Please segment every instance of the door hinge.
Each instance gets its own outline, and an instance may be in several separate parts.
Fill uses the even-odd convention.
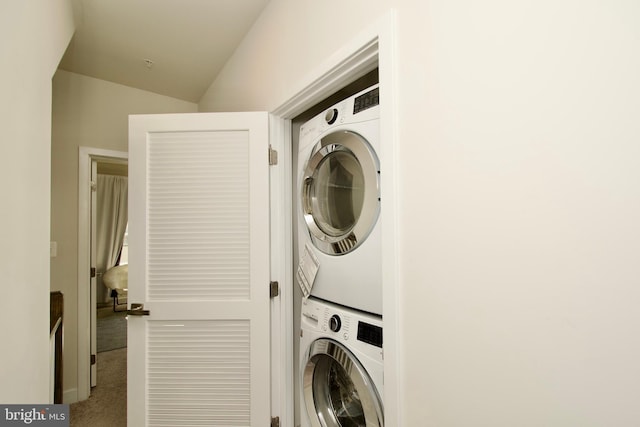
[[[271,422],[270,427],[280,427],[280,422],[279,417],[276,416],[271,418]]]
[[[90,363],[91,365],[95,365],[96,363],[96,356],[95,354],[91,354],[90,359]]]
[[[92,278],[96,277],[96,269],[95,267],[91,267],[90,270],[90,278]]]
[[[278,153],[277,151],[273,149],[271,145],[269,145],[269,165],[277,165],[278,163]]]
[[[90,181],[90,188],[92,192],[96,192],[97,190],[97,183],[94,181]]]
[[[278,296],[279,294],[279,283],[276,281],[271,281],[270,284],[270,298],[274,298]]]

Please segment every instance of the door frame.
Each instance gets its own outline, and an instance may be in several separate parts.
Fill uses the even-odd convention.
[[[91,294],[89,273],[91,266],[91,182],[91,164],[94,160],[103,163],[128,163],[128,152],[117,151],[90,147],[80,146],[78,160],[78,234],[77,307],[78,330],[77,341],[77,402],[89,398],[91,386],[91,365],[90,361],[91,353]]]
[[[402,426],[401,408],[402,372],[400,365],[400,326],[399,322],[400,304],[397,234],[399,227],[397,222],[398,190],[399,182],[396,150],[398,138],[397,109],[396,30],[396,11],[391,9],[345,44],[291,90],[290,94],[272,111],[276,138],[272,139],[275,148],[283,152],[284,167],[278,173],[282,174],[279,188],[271,188],[281,196],[281,205],[287,209],[284,216],[272,216],[272,232],[276,222],[282,227],[279,234],[271,234],[282,238],[280,249],[285,248],[285,260],[277,265],[272,264],[272,272],[279,272],[283,282],[283,291],[276,311],[272,311],[272,330],[276,338],[272,343],[273,370],[272,377],[272,395],[277,397],[272,401],[272,413],[280,415],[281,426],[294,426],[294,371],[299,367],[293,356],[294,343],[293,316],[292,192],[290,186],[292,181],[291,122],[297,116],[377,67],[379,71],[379,86],[383,92],[384,102],[380,106],[380,166],[384,173],[384,178],[381,183],[381,193],[385,199],[384,213],[380,225],[384,244],[382,250],[382,268],[384,335],[384,384],[385,424],[389,427]]]

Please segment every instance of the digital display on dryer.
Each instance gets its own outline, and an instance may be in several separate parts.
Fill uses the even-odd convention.
[[[383,343],[382,327],[377,326],[373,325],[363,322],[358,322],[357,340],[373,345],[382,349]]]
[[[355,98],[354,103],[353,113],[354,115],[362,111],[380,104],[379,103],[379,88],[376,88],[368,92]]]

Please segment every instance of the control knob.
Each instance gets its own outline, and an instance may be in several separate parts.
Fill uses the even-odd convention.
[[[325,121],[330,125],[334,123],[337,119],[338,115],[338,110],[335,108],[334,108],[327,110],[327,111],[325,115]]]
[[[329,323],[329,327],[333,332],[337,332],[340,330],[341,326],[341,320],[339,316],[338,315],[334,315],[330,318]]]

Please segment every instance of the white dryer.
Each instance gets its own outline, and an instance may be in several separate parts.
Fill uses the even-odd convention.
[[[300,427],[384,427],[383,384],[382,317],[345,308],[310,297],[303,302],[301,318],[300,361],[301,390],[300,407]]]
[[[376,314],[382,314],[381,257],[381,234],[379,225],[381,212],[379,145],[379,92],[377,84],[334,105],[301,126],[300,132],[297,175],[299,188],[297,196],[299,265],[297,277],[302,288],[310,288],[310,294],[332,302]]]

